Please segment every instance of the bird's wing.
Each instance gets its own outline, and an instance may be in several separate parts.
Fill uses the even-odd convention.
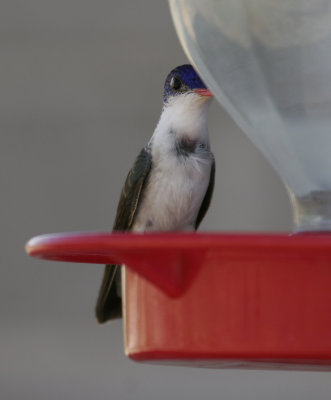
[[[113,231],[128,231],[132,228],[140,203],[141,205],[143,190],[147,183],[152,164],[151,148],[147,146],[141,150],[132,168],[129,172],[122,190],[113,229]],[[103,323],[108,320],[121,317],[121,310],[122,312],[120,289],[121,284],[120,279],[120,265],[106,265],[102,282],[95,310],[97,319],[99,323]]]
[[[213,156],[213,158],[211,168],[209,183],[207,190],[200,208],[195,224],[195,229],[199,229],[198,228],[206,213],[209,207],[211,200],[214,188],[215,176],[215,160]]]
[[[114,231],[126,231],[132,228],[137,212],[139,206],[141,202],[143,190],[147,183],[152,164],[151,148],[148,146],[143,148],[137,158],[132,168],[129,172],[122,191],[113,228]]]
[[[121,278],[120,269],[120,265],[105,265],[104,273],[95,309],[97,321],[101,324],[113,319],[121,318],[122,314],[122,305],[121,296],[119,292]]]

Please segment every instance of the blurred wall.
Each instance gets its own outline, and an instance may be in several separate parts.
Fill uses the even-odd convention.
[[[171,398],[192,399],[328,399],[331,386],[328,374],[317,373],[230,371],[214,371],[133,364],[123,356],[121,321],[100,328],[95,322],[93,310],[103,268],[99,266],[45,262],[28,258],[24,252],[24,244],[31,236],[49,232],[83,230],[111,230],[121,186],[136,154],[151,136],[161,111],[163,82],[170,69],[187,61],[177,39],[166,2],[159,0],[123,1],[85,0],[2,0],[0,16],[0,91],[1,263],[0,399],[167,399]],[[216,185],[212,206],[200,230],[242,231],[287,231],[291,225],[290,205],[283,185],[269,166],[216,102],[211,109],[209,122],[211,141],[217,164]]]

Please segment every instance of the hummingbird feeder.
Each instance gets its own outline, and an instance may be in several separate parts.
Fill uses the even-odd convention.
[[[39,236],[28,241],[27,251],[31,256],[54,260],[123,265],[123,311],[126,354],[135,361],[217,368],[235,368],[331,370],[331,62],[331,0],[304,2],[297,0],[247,0],[243,2],[205,0],[169,0],[171,12],[180,41],[186,53],[218,100],[274,167],[287,187],[293,207],[294,221],[294,234],[233,234],[177,233],[135,234],[71,233]]]

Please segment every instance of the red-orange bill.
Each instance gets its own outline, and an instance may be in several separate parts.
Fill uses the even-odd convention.
[[[213,93],[208,89],[207,88],[201,89],[203,88],[198,88],[193,90],[195,91],[195,92],[202,96],[204,96],[213,97]]]

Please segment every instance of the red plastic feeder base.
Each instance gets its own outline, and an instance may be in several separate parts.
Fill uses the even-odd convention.
[[[41,258],[66,261],[125,264],[124,301],[125,350],[127,355],[136,361],[218,368],[237,368],[331,370],[331,235],[256,235],[183,233],[179,234],[118,234],[78,233],[40,236],[29,241],[27,251],[30,255]]]

